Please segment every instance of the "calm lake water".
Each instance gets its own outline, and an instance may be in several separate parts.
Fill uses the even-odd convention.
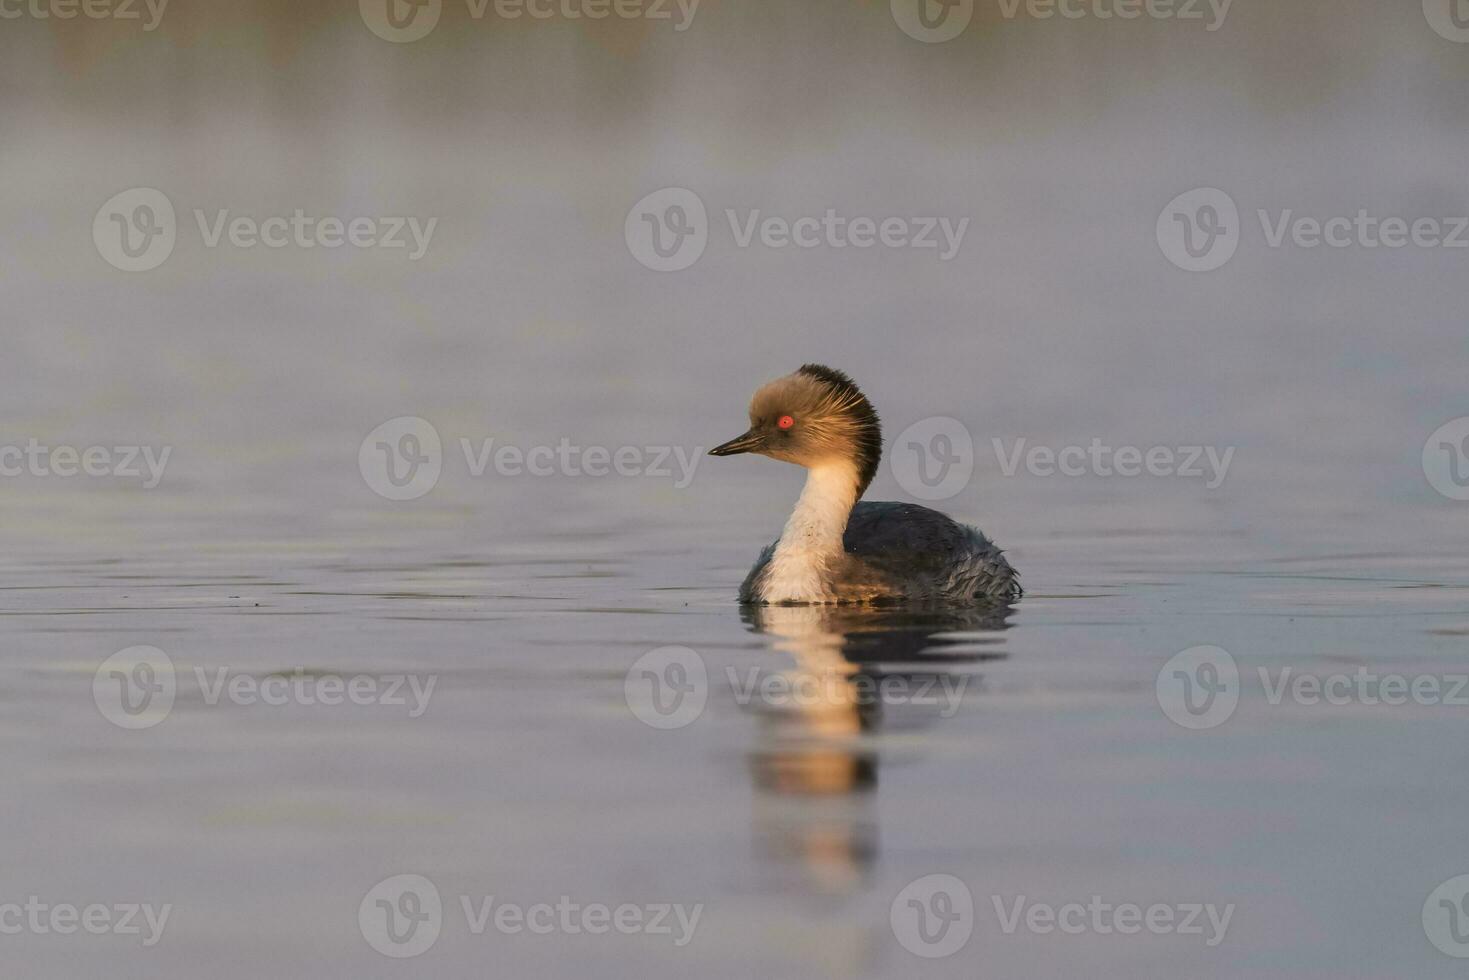
[[[1042,20],[981,11],[962,40],[929,45],[902,34],[884,3],[707,3],[685,33],[656,24],[476,23],[451,7],[433,36],[401,46],[374,38],[353,10],[203,2],[168,12],[158,30],[28,18],[0,23],[0,452],[44,445],[47,469],[0,476],[5,546],[0,568],[0,960],[7,975],[37,978],[796,977],[1416,978],[1460,976],[1469,941],[1466,750],[1469,601],[1466,503],[1433,489],[1469,459],[1430,434],[1468,413],[1463,251],[1271,244],[1281,218],[1469,216],[1468,49],[1434,33],[1416,4],[1235,3],[1226,25]],[[750,391],[809,360],[850,371],[883,414],[888,455],[868,499],[923,500],[914,445],[973,472],[932,505],[985,528],[1020,568],[1028,595],[1007,608],[741,612],[734,590],[799,493],[799,472],[767,460],[702,455],[743,429]],[[961,249],[782,248],[741,240],[750,219],[820,217],[968,220]],[[438,219],[426,250],[241,246],[211,230],[296,213],[316,218]],[[150,272],[120,272],[92,235],[99,208],[130,187],[160,191],[176,212],[174,252]],[[635,203],[664,188],[688,188],[707,210],[707,249],[687,270],[651,272],[625,237]],[[1158,238],[1170,200],[1199,187],[1222,190],[1238,208],[1237,252],[1208,275],[1178,268]],[[1115,475],[1117,455],[1068,475],[1047,459],[1094,444],[1201,457],[1202,473]],[[106,476],[60,476],[97,448]]]
[[[21,900],[172,904],[163,938],[8,936],[8,958],[24,976],[395,976],[427,964],[437,973],[772,976],[1037,975],[1304,977],[1450,975],[1426,942],[1419,912],[1431,889],[1466,867],[1453,842],[1463,805],[1463,706],[1273,703],[1258,673],[1451,675],[1465,671],[1469,578],[1461,558],[1388,553],[1154,562],[1149,553],[1198,551],[1201,539],[1160,533],[1148,543],[1068,534],[1013,549],[1033,591],[1011,610],[739,613],[731,593],[750,548],[697,546],[614,532],[517,546],[189,548],[147,556],[10,558],[4,569],[6,890]],[[499,902],[701,906],[691,942],[672,935],[474,933],[462,897],[478,910],[489,895]],[[1234,906],[1222,943],[1207,926],[1200,935],[1005,933],[996,905],[1086,903],[1095,895],[1110,903]],[[401,874],[424,875],[442,896],[442,934],[420,960],[387,960],[365,943],[357,908],[375,884]],[[1162,711],[1155,679],[1170,656],[1202,643],[1230,650],[1242,674],[1237,711],[1217,728],[1186,730]],[[176,668],[177,699],[157,726],[126,732],[103,719],[92,681],[101,659],[135,643],[166,650]],[[901,943],[891,907],[906,885],[935,873],[957,877],[973,894],[972,938],[950,958],[918,960]],[[300,667],[310,676],[433,679],[426,701],[405,685],[402,703],[269,705],[208,694],[220,678],[294,677]],[[693,692],[662,728],[639,664]],[[667,671],[693,654],[706,674],[692,679]]]

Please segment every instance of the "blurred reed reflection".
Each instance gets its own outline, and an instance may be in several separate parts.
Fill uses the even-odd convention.
[[[878,790],[879,741],[873,737],[881,729],[914,730],[940,722],[958,710],[960,697],[979,686],[973,664],[1007,657],[992,635],[1007,629],[1012,607],[1003,604],[968,608],[931,607],[917,608],[787,606],[747,607],[741,616],[752,631],[769,636],[772,648],[792,657],[793,665],[779,672],[749,674],[742,683],[760,726],[750,758],[755,787],[754,837],[759,856],[782,888],[841,894],[860,888],[878,853],[878,826],[871,796]]]

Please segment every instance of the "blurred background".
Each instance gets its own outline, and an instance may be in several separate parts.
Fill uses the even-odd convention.
[[[713,534],[730,510],[780,520],[797,476],[738,464],[674,497],[643,481],[446,480],[404,518],[366,492],[351,463],[362,436],[388,417],[424,416],[447,440],[713,445],[737,431],[750,390],[808,360],[834,363],[863,382],[893,431],[932,414],[964,420],[981,448],[1004,441],[1238,446],[1232,481],[1210,496],[1169,482],[997,480],[994,453],[982,451],[967,516],[1003,522],[1008,540],[1104,523],[1114,531],[1153,527],[1436,539],[1462,515],[1426,486],[1417,460],[1429,432],[1461,412],[1463,252],[1452,249],[1269,248],[1255,215],[1444,217],[1469,214],[1464,174],[1469,50],[1437,35],[1414,4],[1236,2],[1217,31],[1205,20],[1038,19],[982,2],[954,41],[924,44],[901,31],[887,2],[699,3],[690,21],[670,2],[668,19],[508,19],[448,2],[434,31],[412,44],[382,41],[351,3],[191,2],[133,20],[7,20],[0,41],[3,275],[11,356],[0,409],[13,430],[50,441],[174,444],[169,476],[155,492],[112,502],[109,481],[6,481],[15,534],[48,549],[66,527],[146,548],[197,518],[218,534],[334,534],[441,511],[445,534],[599,530],[603,517],[571,506],[585,496],[647,497],[652,525],[685,508]],[[794,218],[834,208],[843,216],[941,216],[971,222],[954,260],[916,249],[738,248],[723,211]],[[440,219],[426,254],[411,262],[407,250],[206,247],[193,213],[228,217],[403,215]],[[1229,264],[1210,274],[1183,273],[1159,252],[1154,223],[1171,198],[1197,187],[1219,187],[1239,204],[1245,238]],[[121,274],[100,257],[88,233],[101,205],[131,187],[157,188],[175,204],[180,229],[174,254],[148,274]],[[714,222],[706,254],[684,272],[655,274],[634,261],[621,232],[634,203],[669,185],[694,190]],[[557,505],[544,522],[518,495]],[[1026,505],[1063,482],[1067,499]],[[1105,517],[1076,496],[1107,496]]]
[[[1465,248],[1272,245],[1260,217],[1469,217],[1469,11],[1401,0],[1251,0],[1161,8],[1195,16],[1104,17],[1118,2],[1069,3],[1075,19],[1000,0],[923,8],[961,31],[941,41],[906,0],[713,0],[594,20],[570,0],[518,18],[452,0],[178,0],[128,16],[58,18],[61,0],[0,0],[0,445],[169,448],[162,478],[0,476],[5,530],[7,796],[0,809],[8,893],[178,902],[175,930],[158,949],[8,936],[26,976],[398,976],[414,970],[745,976],[1030,975],[1296,977],[1452,976],[1417,924],[1428,891],[1469,864],[1456,849],[1462,734],[1448,708],[1413,724],[1368,711],[1232,722],[1227,736],[1181,743],[1151,699],[1157,666],[1188,645],[1219,642],[1247,662],[1460,664],[1468,628],[1463,503],[1435,490],[1423,463],[1430,434],[1468,411]],[[926,736],[855,729],[863,749],[816,762],[831,811],[788,813],[778,790],[788,775],[737,709],[670,739],[628,720],[621,678],[643,650],[684,643],[719,664],[773,656],[731,599],[749,561],[778,532],[801,483],[794,467],[701,454],[741,431],[754,387],[811,360],[849,371],[881,411],[888,437],[946,416],[971,436],[973,477],[936,507],[980,525],[1010,552],[1032,594],[1009,623],[959,624],[973,667],[1007,630],[1000,706],[972,707]],[[375,881],[401,870],[428,874],[450,893],[659,897],[709,903],[693,952],[452,936],[418,961],[381,958],[358,937],[352,910]],[[443,706],[422,725],[305,712],[293,720],[199,706],[196,692],[147,736],[108,728],[85,692],[97,662],[132,643],[157,644],[183,664],[434,671]],[[942,870],[969,880],[983,920],[994,880],[1023,891],[1242,902],[1225,952],[1096,936],[978,940],[950,959],[919,960],[892,939],[887,902],[910,878]],[[1224,479],[1006,474],[996,447],[1089,445],[1234,449]],[[726,215],[796,218],[967,220],[959,249],[742,246]],[[689,478],[474,475],[460,445],[678,448],[696,465]],[[433,232],[422,248],[239,247],[210,229],[302,212],[313,219],[410,218]],[[386,500],[358,456],[378,425],[423,418],[442,441],[441,474],[416,500]],[[667,187],[690,190],[706,209],[697,261],[660,273],[639,260],[637,204]],[[1181,269],[1165,237],[1171,201],[1205,187],[1238,206],[1224,236],[1233,256],[1208,273]],[[175,212],[173,251],[144,272],[120,269],[102,231],[133,221],[138,187],[162,194]],[[886,464],[868,497],[916,499]],[[789,866],[814,868],[820,888],[784,877]]]

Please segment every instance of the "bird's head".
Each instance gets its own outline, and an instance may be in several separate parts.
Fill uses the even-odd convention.
[[[811,468],[828,464],[851,463],[857,475],[859,496],[875,475],[881,456],[881,432],[879,416],[854,382],[843,371],[808,363],[792,374],[771,381],[755,391],[749,410],[749,431],[709,451],[713,456],[753,453]]]

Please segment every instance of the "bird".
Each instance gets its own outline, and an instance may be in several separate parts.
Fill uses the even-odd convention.
[[[910,503],[859,501],[877,472],[882,452],[881,424],[877,411],[846,373],[820,364],[807,364],[758,388],[749,406],[749,431],[708,451],[716,458],[751,452],[807,468],[805,486],[778,540],[764,549],[740,587],[739,602],[748,605],[880,604],[919,601],[976,603],[1015,600],[1023,594],[1018,575],[1001,550],[979,530],[926,507]]]

